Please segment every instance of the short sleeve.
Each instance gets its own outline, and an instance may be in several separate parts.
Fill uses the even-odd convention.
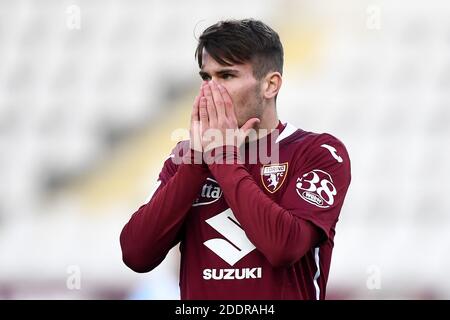
[[[351,179],[351,171],[350,160],[345,146],[336,138],[328,134],[321,134],[312,141],[302,152],[297,153],[304,155],[303,158],[293,159],[293,168],[289,175],[289,180],[288,185],[281,199],[281,205],[295,215],[301,218],[309,221],[321,229],[328,239],[338,220]]]

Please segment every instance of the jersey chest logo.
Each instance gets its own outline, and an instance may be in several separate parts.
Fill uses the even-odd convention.
[[[223,192],[218,184],[214,179],[208,178],[207,179],[201,190],[201,191],[197,198],[192,205],[193,207],[206,205],[211,204],[218,201],[221,197]]]
[[[262,183],[266,190],[270,192],[270,193],[274,193],[280,189],[286,178],[288,170],[288,163],[264,165],[261,169],[261,177]]]
[[[214,229],[223,236],[224,239],[220,238],[211,239],[204,242],[204,245],[214,252],[217,255],[230,265],[232,266],[256,248],[250,241],[234,215],[231,209],[228,209],[213,217],[206,220],[206,222]]]

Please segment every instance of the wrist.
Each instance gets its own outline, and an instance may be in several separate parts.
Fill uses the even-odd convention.
[[[242,158],[240,154],[240,150],[238,147],[231,145],[223,145],[225,146],[216,147],[204,152],[203,155],[204,163],[209,166],[217,164],[243,164]]]
[[[182,161],[183,164],[191,166],[206,168],[207,170],[207,166],[203,159],[203,152],[198,150],[196,150],[189,148],[184,155]]]

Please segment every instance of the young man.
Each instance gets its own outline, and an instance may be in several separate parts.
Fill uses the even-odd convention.
[[[200,37],[196,53],[203,82],[194,103],[191,122],[191,140],[179,143],[165,162],[158,180],[159,185],[148,203],[140,207],[123,229],[120,238],[124,263],[136,272],[148,272],[160,264],[170,249],[180,242],[181,257],[180,286],[182,299],[324,299],[329,271],[336,225],[350,181],[350,161],[344,144],[331,135],[307,132],[279,121],[276,110],[276,98],[282,84],[283,50],[278,34],[262,22],[253,20],[220,21],[206,29]],[[256,133],[250,138],[244,139],[252,132]]]

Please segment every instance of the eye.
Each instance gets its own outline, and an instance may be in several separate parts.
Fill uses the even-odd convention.
[[[211,80],[211,77],[209,75],[205,74],[201,74],[200,77],[201,75],[202,80],[207,81]]]
[[[225,80],[226,80],[230,79],[234,77],[232,74],[228,74],[226,73],[222,75],[221,78]]]

